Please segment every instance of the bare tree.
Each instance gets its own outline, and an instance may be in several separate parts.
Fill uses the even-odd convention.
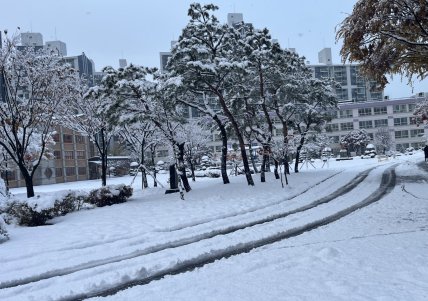
[[[389,129],[386,127],[382,127],[377,129],[377,130],[374,134],[374,144],[376,148],[377,153],[381,153],[384,154],[386,150],[390,150],[391,147],[393,143],[391,135]]]
[[[42,160],[54,158],[50,148],[53,144],[54,126],[60,122],[61,118],[58,113],[64,111],[60,108],[67,100],[78,98],[78,91],[76,87],[79,81],[77,72],[67,65],[63,64],[60,57],[31,47],[22,47],[18,49],[16,38],[6,38],[3,47],[0,51],[0,76],[4,85],[3,100],[0,104],[0,144],[8,154],[10,159],[17,165],[25,181],[27,190],[27,197],[34,197],[33,177]]]

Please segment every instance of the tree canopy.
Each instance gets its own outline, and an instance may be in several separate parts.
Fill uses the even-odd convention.
[[[423,79],[427,76],[428,68],[428,2],[424,0],[359,0],[354,6],[352,14],[345,18],[339,26],[336,37],[337,40],[343,39],[343,45],[341,51],[343,61],[360,62],[363,74],[377,81],[383,88],[388,82],[385,74],[398,74],[409,77],[409,83],[415,77]]]

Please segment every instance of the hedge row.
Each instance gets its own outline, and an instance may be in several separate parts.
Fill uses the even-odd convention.
[[[15,222],[20,225],[35,226],[45,225],[48,220],[58,216],[62,216],[74,211],[91,208],[94,206],[101,207],[125,202],[132,195],[133,191],[132,187],[122,184],[118,185],[112,185],[93,190],[89,193],[72,191],[59,199],[49,202],[39,197],[23,200],[9,200],[3,208],[0,208],[0,212],[6,217],[6,222]]]

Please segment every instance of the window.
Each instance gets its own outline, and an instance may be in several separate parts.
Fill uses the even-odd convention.
[[[409,147],[409,143],[405,143],[401,144],[396,144],[396,150],[401,152],[405,151],[405,149]]]
[[[351,118],[353,117],[352,110],[341,110],[339,113],[339,118]]]
[[[78,167],[78,175],[86,175],[86,167]]]
[[[372,115],[372,113],[371,108],[361,108],[363,109],[358,109],[358,112],[359,116],[367,116]]]
[[[369,121],[360,121],[359,124],[359,128],[362,129],[366,129],[373,128],[373,124],[371,120],[367,120]]]
[[[409,136],[408,130],[404,130],[400,131],[395,131],[395,138],[397,139],[404,138],[408,138]]]
[[[339,124],[327,124],[326,127],[326,131],[329,132],[339,131]]]
[[[410,137],[422,137],[424,134],[424,129],[412,129],[414,130],[410,130]]]
[[[84,159],[86,158],[85,153],[85,151],[77,151],[77,152],[76,156],[77,154],[77,159]]]
[[[62,151],[56,150],[55,149],[54,154],[55,159],[61,159],[61,152]]]
[[[63,142],[66,143],[73,143],[73,136],[68,134],[63,134]]]
[[[52,137],[55,142],[59,142],[59,134],[54,134]]]
[[[405,105],[394,105],[393,110],[394,113],[400,113],[407,112],[407,106]]]
[[[215,146],[215,151],[217,152],[221,152],[222,148],[222,146]]]
[[[402,117],[404,118],[394,118],[394,126],[399,126],[406,125],[408,124],[407,119],[407,117]]]
[[[75,136],[75,140],[77,144],[84,144],[85,142],[85,137],[83,136]]]
[[[64,151],[64,157],[66,160],[70,160],[74,159],[74,152],[72,151]]]
[[[346,131],[353,130],[353,124],[352,122],[348,122],[346,123],[342,123],[341,122],[340,127],[342,131]]]
[[[214,134],[214,141],[221,141],[221,135],[219,134]]]
[[[375,107],[374,110],[374,115],[383,115],[387,114],[387,107]]]
[[[416,104],[409,104],[408,106],[408,110],[409,112],[413,112],[415,110],[416,106]]]
[[[374,120],[375,128],[382,127],[387,127],[388,125],[388,120],[386,119],[382,119],[378,120]]]
[[[168,150],[159,150],[158,153],[158,157],[167,157],[168,155]]]
[[[75,174],[75,167],[67,167],[65,168],[66,174],[66,176],[74,176]]]
[[[56,177],[62,177],[63,175],[63,169],[61,168],[57,168],[55,169]]]

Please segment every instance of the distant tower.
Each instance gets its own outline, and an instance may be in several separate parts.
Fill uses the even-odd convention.
[[[331,48],[324,48],[318,53],[318,57],[319,63],[328,65],[332,65],[332,59]]]
[[[57,40],[55,41],[49,41],[45,42],[45,46],[46,50],[51,51],[61,56],[67,56],[67,50],[66,45],[64,42]]]
[[[243,22],[243,14],[241,13],[228,13],[227,17],[227,21],[229,26],[233,26],[235,24]]]
[[[22,33],[20,34],[21,44],[23,46],[43,46],[43,37],[41,33],[32,33],[28,32],[26,33]]]
[[[121,68],[125,68],[127,65],[127,60],[125,59],[119,59],[119,67]]]

